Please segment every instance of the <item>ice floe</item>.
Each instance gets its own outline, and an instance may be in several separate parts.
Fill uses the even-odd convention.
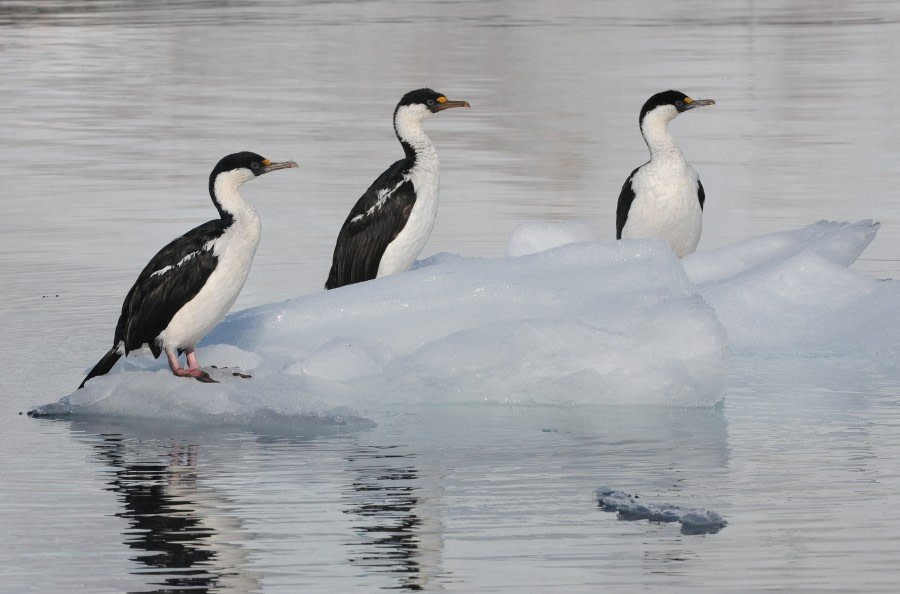
[[[801,229],[762,236],[678,260],[663,241],[588,241],[590,229],[578,223],[530,223],[512,233],[508,257],[484,259],[442,253],[419,262],[406,273],[233,313],[199,345],[200,361],[232,370],[211,370],[222,383],[206,384],[172,376],[163,362],[137,355],[58,402],[33,409],[35,413],[192,419],[216,423],[248,422],[261,416],[284,418],[307,417],[335,423],[365,423],[367,409],[394,403],[503,403],[557,405],[639,405],[712,406],[726,394],[729,353],[768,358],[790,354],[808,357],[863,356],[896,372],[900,339],[900,282],[875,280],[848,268],[876,235],[878,224],[821,222]],[[230,374],[237,369],[254,377],[243,380]]]

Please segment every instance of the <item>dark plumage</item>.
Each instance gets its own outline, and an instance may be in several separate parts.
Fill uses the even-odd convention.
[[[412,167],[414,160],[407,158],[396,162],[378,178],[354,206],[340,230],[333,256],[333,262],[325,288],[331,289],[376,278],[381,258],[388,246],[405,226],[416,200],[416,194],[411,180],[402,181],[387,197],[375,216],[364,216],[367,211],[374,210],[378,199],[378,189],[388,187],[392,181],[401,180]]]
[[[333,255],[333,262],[324,288],[331,289],[407,270],[424,245],[431,230],[436,213],[438,190],[439,162],[433,145],[422,129],[422,122],[433,114],[448,108],[470,106],[466,101],[448,101],[445,96],[430,89],[419,89],[407,93],[396,106],[394,113],[394,128],[405,154],[404,158],[394,163],[379,176],[353,206],[338,235]]]
[[[195,344],[227,313],[243,286],[258,243],[260,226],[255,210],[244,201],[238,190],[243,183],[266,172],[297,166],[294,162],[273,163],[254,153],[245,152],[229,155],[220,161],[210,175],[210,196],[221,217],[198,226],[166,245],[146,265],[125,298],[115,332],[113,346],[89,372],[79,388],[92,378],[110,371],[119,358],[148,345],[155,358],[166,350],[170,367],[175,375],[194,377],[202,381],[213,381],[199,368],[194,351]],[[183,369],[178,362],[178,354],[187,352],[188,369]]]

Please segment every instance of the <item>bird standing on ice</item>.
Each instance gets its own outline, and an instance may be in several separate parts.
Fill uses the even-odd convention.
[[[382,173],[355,204],[340,230],[334,251],[332,266],[324,288],[331,289],[405,271],[410,267],[423,248],[432,230],[437,212],[440,166],[435,148],[422,127],[424,120],[443,110],[456,107],[470,107],[467,101],[450,101],[443,95],[425,87],[408,93],[402,97],[395,110],[393,119],[395,132],[406,155]]]
[[[126,296],[116,328],[113,346],[91,370],[79,387],[95,376],[106,374],[122,356],[148,345],[156,359],[165,350],[171,371],[177,376],[192,377],[205,382],[214,382],[200,367],[195,354],[195,345],[222,320],[236,300],[246,280],[260,239],[261,225],[257,212],[240,194],[239,189],[244,183],[262,174],[281,169],[297,167],[294,161],[274,163],[252,152],[241,152],[224,157],[214,168],[209,179],[209,193],[221,218],[206,222],[169,243],[150,260]],[[186,354],[187,368],[181,368],[178,357],[182,351]]]
[[[705,193],[696,171],[688,164],[667,128],[669,122],[683,112],[698,107],[716,104],[712,99],[695,100],[678,91],[670,90],[651,96],[641,108],[639,123],[642,135],[650,151],[650,161],[634,170],[623,185],[617,204],[617,239],[654,238],[667,240],[672,250],[679,258],[694,252],[700,240]]]

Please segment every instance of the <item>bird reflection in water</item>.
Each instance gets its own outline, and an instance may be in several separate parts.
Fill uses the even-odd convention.
[[[136,570],[134,574],[154,576],[155,593],[182,590],[205,592],[222,589],[230,591],[257,591],[261,589],[257,575],[247,570],[247,551],[235,541],[248,538],[247,533],[240,533],[239,521],[227,514],[228,502],[209,488],[199,484],[197,471],[198,451],[197,446],[187,443],[172,442],[141,447],[141,441],[107,433],[96,446],[102,459],[114,469],[108,489],[119,495],[125,510],[115,515],[127,520],[132,528],[126,533],[125,545],[141,552],[131,560],[147,567]]]
[[[434,504],[439,482],[430,480],[415,467],[415,455],[399,452],[395,446],[366,448],[347,458],[354,479],[348,492],[348,508],[344,512],[357,517],[354,527],[360,540],[354,542],[350,562],[374,572],[400,574],[398,582],[387,588],[411,591],[442,589],[438,579],[447,575],[442,571],[443,527]]]

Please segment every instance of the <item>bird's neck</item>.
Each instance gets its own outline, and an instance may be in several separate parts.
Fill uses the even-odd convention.
[[[651,153],[651,160],[662,158],[670,159],[675,158],[683,159],[683,155],[668,130],[669,119],[651,113],[646,116],[641,124],[641,131],[644,139]]]
[[[223,221],[230,224],[258,224],[259,218],[257,213],[253,206],[244,199],[240,192],[241,185],[247,180],[246,176],[238,171],[234,171],[218,175],[210,188],[211,196],[214,204],[218,210]]]
[[[416,162],[433,160],[437,160],[436,150],[430,138],[425,134],[421,120],[414,118],[397,117],[395,121],[395,131],[397,136],[403,147],[407,159]]]

